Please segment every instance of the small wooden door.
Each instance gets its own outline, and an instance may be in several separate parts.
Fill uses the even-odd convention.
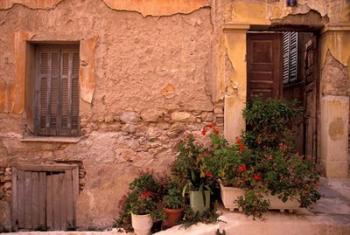
[[[248,82],[247,87],[248,91],[247,96],[248,101],[257,96],[265,98],[278,98],[282,96],[281,61],[281,33],[247,33],[247,66]]]
[[[23,169],[17,167],[13,169],[12,222],[14,230],[66,230],[75,227],[75,203],[78,191],[78,167],[66,169],[60,167],[56,169],[51,167],[47,169],[32,167],[26,167]]]
[[[305,79],[304,98],[304,106],[305,114],[304,112],[305,138],[305,148],[304,152],[307,159],[317,162],[317,117],[318,109],[317,98],[318,94],[317,83],[317,65],[316,48],[317,50],[316,39],[314,35],[305,45],[304,60],[304,75]]]

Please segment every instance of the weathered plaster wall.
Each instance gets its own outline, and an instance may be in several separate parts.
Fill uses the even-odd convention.
[[[63,0],[44,0],[46,1],[40,0],[2,0],[0,3],[0,9],[8,9],[12,7],[17,4],[17,5],[21,5],[34,9],[51,9],[55,7],[58,3],[62,1]]]
[[[218,116],[222,123],[223,111],[223,103],[213,104],[209,85],[212,79],[211,70],[212,36],[213,28],[207,1],[179,1],[175,8],[164,1],[158,6],[156,1],[146,5],[141,1],[139,6],[134,2],[138,9],[130,9],[122,5],[107,6],[102,0],[64,0],[59,3],[52,1],[51,10],[46,10],[48,2],[41,6],[42,1],[21,1],[21,4],[11,4],[20,1],[6,1],[0,7],[10,9],[0,11],[0,121],[0,166],[8,166],[16,162],[28,161],[34,163],[57,160],[81,160],[86,170],[85,186],[79,197],[78,204],[78,227],[109,227],[118,213],[118,202],[127,189],[128,184],[140,170],[150,169],[164,173],[175,155],[175,146],[184,132],[188,130],[199,131],[204,124],[215,121]],[[80,113],[83,138],[77,144],[21,142],[25,121],[22,113],[24,105],[24,60],[25,40],[33,41],[79,41],[81,57],[80,69],[81,89],[81,102]],[[170,15],[172,16],[144,17],[138,11],[145,15]],[[171,9],[164,10],[168,5]],[[37,10],[29,8],[41,8]]]

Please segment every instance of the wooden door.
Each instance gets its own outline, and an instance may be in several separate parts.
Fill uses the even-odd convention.
[[[75,227],[75,203],[78,191],[78,168],[68,169],[44,169],[40,168],[24,169],[13,168],[12,222],[14,230],[66,230]]]
[[[317,162],[317,118],[318,108],[317,98],[318,94],[317,83],[317,68],[316,43],[316,39],[314,35],[305,45],[304,64],[304,77],[305,81],[304,98],[304,108],[305,112],[304,116],[305,134],[305,149],[304,151],[306,158]]]
[[[248,101],[257,96],[265,98],[278,98],[282,96],[281,62],[281,33],[249,33],[247,36],[247,70],[248,78],[247,91],[248,89],[247,97]]]

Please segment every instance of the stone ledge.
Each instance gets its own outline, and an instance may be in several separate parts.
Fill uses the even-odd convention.
[[[31,137],[23,137],[19,140],[22,142],[43,142],[60,143],[77,143],[83,138],[81,137],[40,137],[35,136]]]

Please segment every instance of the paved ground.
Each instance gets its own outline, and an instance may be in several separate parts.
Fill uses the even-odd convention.
[[[320,192],[321,191],[322,197],[316,205],[311,210],[300,209],[293,214],[274,212],[270,212],[265,215],[263,220],[255,220],[240,213],[233,213],[226,210],[222,210],[222,215],[220,218],[223,222],[208,225],[202,224],[195,225],[187,229],[177,226],[167,230],[157,233],[157,235],[215,235],[218,229],[222,231],[225,230],[226,235],[350,235],[350,179],[342,180],[330,180],[322,179]],[[25,235],[93,235],[126,234],[113,231],[96,232],[82,231],[80,232],[28,232],[10,233],[8,234]]]

